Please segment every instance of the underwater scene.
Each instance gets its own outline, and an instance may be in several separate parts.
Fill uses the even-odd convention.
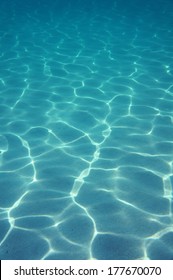
[[[0,259],[9,260],[167,260],[173,260],[173,79],[173,2],[169,0],[130,0],[87,0],[33,0],[0,0]]]

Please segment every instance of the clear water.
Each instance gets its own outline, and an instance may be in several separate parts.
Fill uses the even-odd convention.
[[[173,226],[172,199],[173,124],[173,2],[168,0],[124,1],[79,1],[37,1],[1,0],[0,7],[0,194],[0,259],[166,259],[173,259]]]

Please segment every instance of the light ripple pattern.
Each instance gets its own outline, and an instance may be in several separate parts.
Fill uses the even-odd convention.
[[[172,4],[170,0],[122,1],[90,1],[75,0],[35,1],[1,0],[0,7],[0,188],[0,259],[53,260],[90,260],[95,259],[102,260],[173,259],[173,215],[172,211],[173,201],[172,189],[173,177],[173,29]]]

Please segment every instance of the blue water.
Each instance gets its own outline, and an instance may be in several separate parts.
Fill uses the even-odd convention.
[[[173,167],[173,2],[168,0],[149,0],[85,1],[79,0],[39,1],[1,0],[0,5],[0,192],[0,259],[99,259],[173,259],[173,198],[172,193]]]

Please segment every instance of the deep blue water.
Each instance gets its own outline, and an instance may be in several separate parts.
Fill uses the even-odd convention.
[[[172,193],[173,171],[173,18],[173,2],[166,0],[155,0],[79,1],[62,0],[56,1],[1,0],[0,5],[0,259],[7,259],[130,259],[173,259],[173,198]]]

